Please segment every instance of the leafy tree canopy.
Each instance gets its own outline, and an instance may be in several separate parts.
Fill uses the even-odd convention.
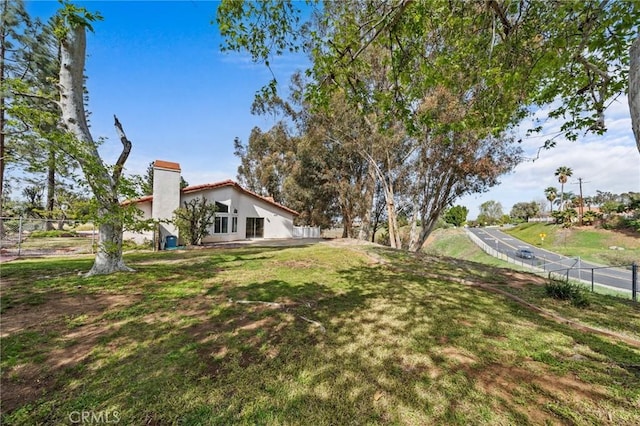
[[[260,2],[226,0],[218,8],[217,19],[226,50],[248,52],[253,60],[270,64],[274,56],[305,49],[313,59],[313,68],[307,72],[315,81],[306,95],[318,104],[325,104],[327,91],[338,86],[349,93],[351,101],[365,110],[373,105],[390,115],[412,118],[416,101],[422,98],[427,88],[457,85],[461,77],[473,82],[469,94],[484,87],[499,88],[482,100],[474,102],[475,115],[467,118],[460,126],[475,126],[480,122],[489,123],[496,133],[519,121],[527,114],[529,105],[551,105],[559,99],[561,104],[551,112],[551,116],[564,119],[562,134],[574,140],[580,131],[605,132],[604,112],[613,99],[627,90],[631,45],[637,37],[637,24],[640,20],[640,2],[632,0],[587,0],[582,2],[534,0],[525,2],[493,0],[489,1],[403,0],[396,2],[375,1],[307,2],[315,6],[313,19],[305,25],[300,22],[301,12],[294,1]],[[361,77],[377,65],[370,60],[369,51],[388,51],[384,63],[394,87],[375,90]],[[262,94],[275,89],[275,79]]]
[[[520,202],[513,205],[510,213],[510,217],[524,222],[528,221],[529,218],[536,217],[540,212],[540,207],[537,202],[533,201],[534,202]]]
[[[449,223],[455,226],[460,227],[466,222],[468,213],[468,208],[464,206],[456,205],[447,210],[445,214],[444,213],[444,218],[445,222]]]

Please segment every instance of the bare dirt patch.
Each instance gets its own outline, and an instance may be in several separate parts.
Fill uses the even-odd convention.
[[[60,293],[49,293],[44,296],[44,301],[37,305],[20,305],[7,310],[2,316],[2,324],[1,337],[5,338],[24,331],[49,332],[57,332],[61,335],[48,344],[57,346],[48,351],[47,359],[40,363],[32,363],[16,365],[3,370],[1,378],[2,382],[2,412],[8,412],[35,400],[56,388],[56,372],[68,367],[76,365],[87,358],[95,346],[97,339],[109,330],[110,325],[104,321],[91,323],[106,311],[136,302],[141,297],[129,295],[68,295]],[[83,321],[87,325],[70,326],[67,321],[83,316]]]
[[[529,285],[533,284],[543,286],[547,281],[546,279],[540,276],[520,272],[516,271],[501,271],[503,276],[509,277],[509,281],[506,285],[510,287],[517,288],[523,288]]]
[[[51,325],[80,315],[97,316],[106,310],[121,306],[125,306],[135,302],[139,298],[129,295],[68,295],[60,293],[48,293],[44,297],[44,302],[36,305],[20,305],[7,310],[2,316],[2,329],[0,333],[0,337],[6,337],[27,330],[37,330],[46,328],[51,331]]]
[[[463,363],[461,367],[483,393],[494,396],[501,400],[503,405],[512,410],[520,411],[522,406],[518,399],[520,394],[526,391],[526,387],[534,387],[541,390],[546,395],[555,400],[564,400],[569,403],[582,399],[594,401],[607,400],[607,391],[594,384],[588,384],[571,375],[567,375],[559,377],[554,374],[544,374],[545,365],[531,361],[530,365],[520,366],[493,364],[484,366],[480,369],[473,369]],[[557,422],[558,418],[540,408],[545,404],[528,404],[526,411],[521,413],[530,419],[534,424],[544,424]]]
[[[36,400],[45,394],[49,389],[54,388],[50,374],[42,366],[31,364],[24,364],[13,367],[11,373],[11,379],[5,377],[6,372],[3,373],[2,382],[2,408],[1,412],[9,412],[29,402]]]

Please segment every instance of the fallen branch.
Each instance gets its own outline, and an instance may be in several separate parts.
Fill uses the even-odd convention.
[[[232,298],[228,298],[229,303],[250,304],[261,304],[273,307],[279,309],[284,309],[289,310],[286,308],[298,305],[304,305],[311,309],[311,303],[309,302],[288,304],[283,304],[275,302],[260,301],[250,300],[233,300]],[[298,317],[307,322],[314,325],[319,328],[322,333],[326,333],[325,327],[319,322],[305,317],[301,315],[297,315]]]
[[[286,306],[282,304],[275,302],[260,301],[246,300],[236,300],[234,301],[233,299],[229,298],[229,303],[250,304],[262,304],[275,307],[278,308],[283,308]]]
[[[320,322],[309,319],[301,315],[298,315],[301,319],[318,327],[322,333],[326,333],[326,329],[325,328]]]

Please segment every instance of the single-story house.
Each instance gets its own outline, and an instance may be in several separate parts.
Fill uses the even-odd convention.
[[[293,219],[299,213],[276,202],[271,198],[261,196],[242,187],[232,180],[226,180],[221,182],[189,186],[181,189],[181,169],[178,163],[156,160],[153,166],[153,194],[128,202],[136,205],[143,213],[143,219],[157,219],[160,224],[160,241],[165,241],[166,237],[171,235],[179,237],[179,230],[171,223],[162,222],[172,219],[174,211],[193,199],[204,197],[208,202],[216,204],[215,222],[211,227],[208,236],[203,239],[204,243],[266,238],[293,238]],[[145,234],[126,233],[125,239],[133,239],[137,241],[147,240],[154,241],[153,232]]]

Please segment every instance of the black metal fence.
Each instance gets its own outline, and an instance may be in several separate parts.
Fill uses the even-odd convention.
[[[616,295],[626,298],[630,297],[637,302],[638,282],[637,264],[626,267],[598,266],[585,267],[583,261],[579,258],[569,259],[565,258],[561,261],[550,259],[544,256],[536,257],[529,259],[514,257],[514,250],[488,244],[470,232],[466,232],[470,239],[486,253],[501,260],[526,268],[535,273],[545,274],[551,277],[575,281],[585,285],[591,285],[591,290],[596,293]]]
[[[581,267],[574,267],[557,269],[548,271],[548,278],[557,280],[561,279],[568,283],[571,280],[576,280],[584,283],[589,281],[591,292],[603,292],[596,289],[599,287],[604,287],[616,292],[620,292],[620,288],[605,285],[596,282],[598,275],[605,276],[609,275],[611,278],[614,274],[608,274],[608,272],[619,273],[619,268],[603,266],[604,267],[589,267],[585,268]],[[631,297],[633,301],[638,302],[638,265],[634,262],[631,266],[630,285]]]

